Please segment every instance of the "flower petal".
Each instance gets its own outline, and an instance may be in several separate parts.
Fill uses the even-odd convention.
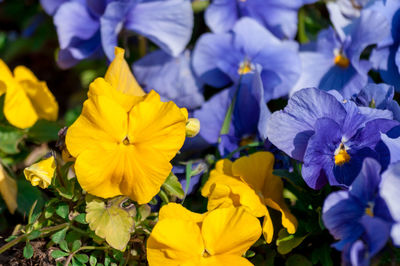
[[[203,220],[204,216],[201,214],[195,213],[190,211],[184,207],[180,204],[174,203],[167,203],[169,204],[163,206],[160,210],[159,215],[159,221],[166,219],[175,219],[178,217],[183,220],[189,221],[197,223],[201,223]]]
[[[15,180],[9,176],[3,168],[3,167],[0,163],[0,193],[5,202],[8,209],[12,214],[14,213],[17,207],[17,184]]]
[[[211,255],[228,254],[235,254],[240,256],[246,252],[249,247],[257,241],[261,234],[261,228],[260,223],[257,218],[250,214],[242,208],[224,208],[222,209],[217,209],[208,213],[204,219],[202,226],[202,233],[206,249]]]

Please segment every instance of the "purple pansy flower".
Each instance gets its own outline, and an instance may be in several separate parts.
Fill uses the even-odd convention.
[[[208,33],[201,36],[196,45],[193,55],[193,67],[198,76],[207,84],[218,88],[226,86],[232,83],[237,83],[241,75],[248,73],[255,69],[256,65],[261,65],[261,77],[264,89],[264,97],[266,101],[286,95],[297,80],[299,76],[300,64],[297,51],[298,45],[293,41],[282,41],[278,39],[266,29],[254,20],[249,18],[243,18],[236,23],[232,31],[233,32],[216,34]]]
[[[397,101],[393,100],[394,94],[394,87],[386,84],[376,84],[370,83],[360,91],[360,93],[353,98],[358,106],[370,107],[379,109],[384,110],[390,110],[393,114],[393,118],[398,121],[400,121],[400,107]]]
[[[273,0],[249,0],[245,1],[241,0],[214,0],[205,12],[205,19],[207,24],[213,32],[218,33],[226,32],[232,29],[237,21],[242,17],[250,17],[256,20],[270,31],[277,37],[282,39],[287,38],[292,39],[295,37],[297,30],[297,12],[299,8],[305,4],[315,3],[318,0],[293,0],[289,1]]]
[[[336,249],[342,250],[349,255],[348,261],[362,262],[363,260],[360,255],[365,254],[367,249],[368,256],[371,257],[378,253],[386,244],[390,236],[391,227],[394,222],[385,201],[379,194],[379,185],[381,181],[380,171],[381,167],[377,161],[371,158],[366,158],[363,163],[361,171],[347,191],[332,192],[326,199],[324,203],[322,217],[324,224],[333,236],[339,241],[333,245]],[[356,241],[361,239],[361,243]]]
[[[291,157],[304,163],[302,170],[302,175],[307,184],[313,189],[320,189],[327,183],[347,187],[351,184],[361,169],[362,162],[365,157],[375,157],[384,165],[388,165],[388,151],[380,140],[380,133],[387,131],[400,123],[391,120],[393,116],[390,111],[374,109],[366,107],[359,107],[352,101],[343,99],[339,93],[335,91],[329,93],[315,88],[308,88],[295,93],[289,100],[288,104],[283,110],[272,113],[267,125],[267,137],[272,143]]]
[[[389,25],[385,17],[377,12],[369,10],[363,10],[360,17],[355,20],[342,31],[331,28],[321,31],[318,37],[315,51],[305,51],[300,53],[302,65],[302,73],[297,83],[292,90],[292,93],[303,88],[312,87],[317,87],[325,91],[334,90],[340,91],[344,97],[349,98],[354,94],[358,93],[360,89],[366,85],[368,81],[368,72],[371,68],[371,64],[366,60],[360,59],[360,55],[367,46],[377,43],[388,35],[389,31]]]
[[[270,113],[264,101],[262,84],[260,76],[257,70],[253,73],[244,74],[238,84],[230,88],[224,90],[215,95],[204,104],[201,109],[194,111],[194,117],[200,119],[201,129],[198,137],[205,140],[208,144],[215,145],[218,143],[219,150],[222,156],[224,156],[238,148],[242,144],[258,140],[265,140],[266,136],[266,123]],[[225,119],[228,109],[234,98],[233,111],[229,130],[228,134],[220,135],[221,129]]]
[[[192,110],[201,106],[204,101],[202,90],[203,85],[192,70],[190,50],[185,51],[177,57],[174,57],[162,50],[157,50],[147,55],[133,64],[133,70],[136,78],[146,91],[154,90],[158,92],[163,100],[172,100],[180,107],[185,107]]]
[[[86,58],[97,57],[105,53],[109,60],[112,60],[114,55],[114,47],[117,46],[117,35],[124,29],[141,34],[155,43],[167,52],[175,56],[181,53],[190,39],[193,25],[193,15],[190,0],[99,0],[95,1],[91,0],[71,0],[61,4],[58,8],[54,15],[54,23],[56,26],[61,50],[58,55],[58,62],[61,67],[66,68],[71,67],[81,60]]]
[[[385,82],[394,86],[397,91],[400,89],[400,1],[396,0],[388,0],[384,1],[376,1],[371,9],[379,12],[386,17],[390,24],[390,33],[385,39],[378,43],[377,47],[372,52],[370,60],[372,62],[374,69],[378,70],[382,78]]]
[[[389,151],[390,157],[390,164],[395,163],[400,161],[400,126],[396,126],[387,132],[382,132],[381,134],[381,138],[383,142],[386,146]]]

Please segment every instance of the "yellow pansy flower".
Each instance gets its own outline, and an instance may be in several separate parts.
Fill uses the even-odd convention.
[[[215,169],[211,171],[209,180],[205,184],[201,192],[203,196],[208,198],[208,210],[233,206],[237,207],[242,206],[256,217],[264,217],[263,228],[264,239],[269,243],[272,241],[274,229],[268,210],[266,206],[270,207],[281,212],[282,216],[282,224],[287,230],[291,234],[295,233],[297,226],[297,220],[290,212],[283,198],[283,183],[280,178],[272,174],[274,162],[274,157],[272,153],[268,152],[257,152],[249,156],[241,157],[234,162],[224,159],[217,162]]]
[[[53,121],[57,120],[58,112],[58,105],[53,95],[48,88],[45,82],[39,81],[30,70],[23,66],[17,66],[12,73],[5,63],[0,58],[0,95],[5,93],[4,110],[4,114],[9,123],[16,127],[24,129],[33,126],[38,119],[43,119]]]
[[[42,188],[42,189],[46,189],[51,183],[54,176],[55,171],[56,167],[55,159],[52,155],[50,157],[32,165],[24,169],[24,174],[26,179],[30,182],[31,182],[32,186],[38,186]]]
[[[0,165],[0,193],[5,202],[8,209],[12,214],[14,213],[17,207],[17,185],[15,180],[8,175],[1,164]]]
[[[71,155],[76,158],[75,169],[78,181],[84,190],[94,195],[105,198],[113,197],[121,194],[126,195],[140,204],[144,204],[148,202],[156,195],[172,169],[170,162],[182,146],[185,139],[185,128],[188,114],[186,108],[180,108],[172,102],[162,103],[159,95],[153,91],[145,95],[134,79],[127,64],[123,59],[123,49],[116,48],[116,57],[109,67],[105,77],[96,79],[90,86],[88,94],[89,99],[85,101],[81,115],[67,131],[66,140],[66,146]]]
[[[260,224],[257,218],[250,214],[242,208],[225,208],[213,210],[201,215],[190,211],[178,204],[171,203],[161,208],[158,222],[154,228],[147,242],[147,259],[150,265],[213,265],[217,266],[222,265],[240,266],[241,265],[253,265],[247,260],[241,256],[257,241],[261,234],[261,229]]]

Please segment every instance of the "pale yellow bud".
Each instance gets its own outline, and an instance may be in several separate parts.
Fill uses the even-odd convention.
[[[200,121],[196,118],[189,118],[186,124],[186,136],[189,137],[194,137],[199,133],[200,129]]]

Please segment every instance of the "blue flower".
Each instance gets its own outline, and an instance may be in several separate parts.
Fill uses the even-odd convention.
[[[299,76],[300,66],[297,50],[297,44],[293,41],[282,41],[278,39],[254,20],[249,18],[243,18],[236,23],[232,31],[233,32],[216,34],[207,33],[201,36],[196,45],[193,55],[193,68],[200,78],[207,84],[219,88],[239,81],[241,75],[254,71],[257,65],[261,66],[260,72],[264,90],[265,101],[286,95],[297,80]]]
[[[205,19],[207,24],[213,32],[218,33],[226,32],[232,29],[237,21],[242,17],[250,17],[256,20],[270,31],[277,37],[282,39],[287,38],[292,39],[295,37],[297,30],[297,12],[299,8],[305,4],[315,3],[318,0],[292,0],[288,1],[274,0],[249,0],[245,1],[233,0],[214,0],[205,12]]]
[[[200,119],[201,129],[198,137],[203,139],[209,144],[214,145],[218,144],[219,150],[222,156],[224,156],[235,150],[241,145],[258,140],[265,140],[266,123],[270,113],[264,101],[263,91],[261,79],[257,69],[254,73],[244,74],[238,84],[222,91],[215,95],[204,104],[201,109],[194,111],[194,117]],[[231,104],[234,98],[233,111],[228,134],[220,135],[222,126],[224,122],[228,109]]]
[[[173,55],[178,55],[183,51],[190,38],[193,25],[193,13],[191,9],[191,4],[189,0],[145,0],[141,1],[135,0],[109,0],[87,1],[85,2],[71,0],[60,5],[57,10],[54,16],[54,23],[56,26],[61,50],[58,55],[58,62],[61,67],[66,68],[71,67],[83,59],[102,56],[104,52],[110,61],[114,56],[114,47],[117,46],[117,36],[123,29],[141,34],[155,43],[167,52]]]
[[[170,100],[174,101],[179,107],[185,107],[192,110],[201,106],[204,101],[202,90],[203,85],[192,70],[190,51],[188,50],[185,51],[177,57],[174,57],[162,50],[157,50],[147,55],[133,64],[133,70],[136,78],[147,92],[154,90],[158,92],[163,100],[167,101]]]
[[[70,1],[68,0],[40,0],[40,3],[46,13],[50,15],[54,15],[54,14],[60,6],[64,3]]]
[[[385,82],[394,86],[396,90],[400,90],[400,18],[400,1],[394,0],[387,0],[385,1],[378,1],[370,8],[377,11],[384,15],[390,23],[390,34],[383,40],[379,42],[376,48],[372,52],[370,60],[372,62],[374,69],[378,70],[382,78]]]
[[[393,86],[390,86],[386,84],[376,84],[370,83],[361,90],[358,95],[353,98],[358,106],[370,107],[379,109],[384,110],[390,110],[393,114],[393,118],[398,121],[400,121],[400,107],[397,101],[393,100],[394,94],[394,90]]]
[[[371,68],[371,62],[359,58],[361,54],[367,46],[377,43],[389,34],[389,25],[385,17],[377,12],[369,10],[363,10],[360,17],[347,26],[344,31],[330,28],[319,33],[315,51],[305,51],[300,53],[302,65],[302,71],[300,79],[292,90],[292,93],[303,88],[312,87],[317,87],[325,91],[332,90],[337,90],[341,92],[345,98],[349,98],[354,94],[358,93],[360,89],[366,85],[368,81],[368,72]]]
[[[382,132],[381,134],[381,138],[383,142],[386,146],[389,151],[390,163],[390,164],[399,162],[400,160],[400,126],[396,126],[387,132]]]
[[[381,172],[381,166],[375,159],[368,158],[364,160],[361,171],[352,184],[348,191],[340,191],[331,193],[324,202],[322,218],[325,225],[334,238],[340,241],[332,245],[337,249],[349,253],[347,256],[350,261],[356,261],[361,262],[364,260],[359,256],[365,253],[365,249],[367,250],[369,257],[372,257],[380,251],[386,244],[389,238],[391,227],[394,222],[385,201],[379,194],[379,185],[381,181],[380,170]],[[361,242],[356,241],[361,240]]]
[[[359,173],[364,157],[372,157],[377,159],[386,167],[388,163],[388,151],[381,142],[380,132],[384,133],[400,123],[392,120],[392,113],[387,110],[382,110],[365,107],[357,107],[353,101],[343,99],[337,91],[327,92],[313,88],[308,88],[295,93],[289,100],[288,105],[282,110],[273,113],[267,123],[267,137],[272,143],[291,157],[304,163],[302,170],[303,178],[310,187],[316,189],[322,188],[326,183],[348,187]]]

